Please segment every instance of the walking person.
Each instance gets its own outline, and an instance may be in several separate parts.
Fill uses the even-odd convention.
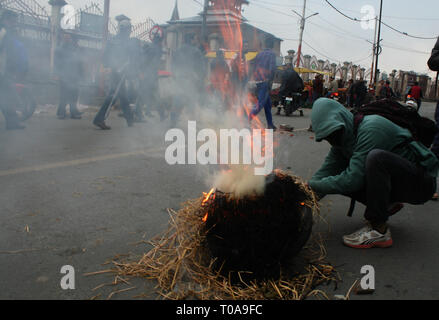
[[[333,93],[337,93],[339,89],[339,83],[334,77],[330,77],[329,82],[328,88],[328,92],[326,96],[328,99]]]
[[[225,60],[224,51],[220,49],[216,53],[216,58],[212,61],[210,66],[211,68],[210,81],[211,93],[214,99],[220,102],[224,109],[229,109],[230,105],[229,104],[228,94],[230,93],[229,87],[230,75],[231,74],[229,66]]]
[[[133,126],[134,119],[132,110],[130,108],[130,97],[127,85],[128,81],[139,78],[139,63],[141,59],[141,49],[139,41],[130,37],[132,30],[132,26],[129,18],[123,15],[117,17],[119,30],[117,35],[108,44],[104,54],[104,66],[111,69],[110,84],[111,87],[105,101],[94,119],[93,124],[103,130],[109,130],[111,129],[105,122],[109,109],[119,99],[121,109],[129,127]]]
[[[272,37],[267,37],[265,41],[265,49],[256,56],[251,66],[253,79],[257,84],[256,88],[258,101],[256,105],[250,113],[249,118],[250,123],[256,115],[264,108],[268,129],[278,130],[274,124],[272,116],[272,103],[270,93],[276,70],[276,55],[273,50],[274,46],[274,41]]]
[[[0,97],[0,109],[4,116],[6,123],[6,130],[24,129],[15,108],[19,103],[15,87],[16,81],[21,81],[25,76],[28,70],[28,58],[27,51],[16,32],[17,22],[18,15],[14,12],[9,10],[3,10],[0,14]]]
[[[315,103],[315,101],[322,97],[324,88],[323,85],[323,78],[320,74],[316,75],[314,81],[313,79],[312,94],[312,103]]]
[[[379,96],[380,99],[391,99],[396,97],[396,96],[393,90],[390,86],[390,81],[386,81],[383,87],[380,89]]]
[[[178,48],[173,56],[171,68],[174,77],[175,87],[174,97],[175,97],[170,114],[171,122],[171,127],[175,127],[179,120],[180,116],[185,108],[194,108],[200,105],[204,99],[203,95],[205,90],[204,82],[206,74],[206,70],[205,59],[195,34],[190,33],[184,36],[184,42],[182,46]]]
[[[55,71],[59,80],[60,92],[60,100],[57,112],[58,119],[66,119],[66,106],[70,105],[70,117],[73,119],[81,119],[81,114],[78,109],[77,106],[79,94],[79,84],[83,76],[84,67],[76,40],[72,34],[65,32],[62,36],[62,43],[60,47],[56,49],[55,56]]]
[[[352,108],[353,106],[353,102],[354,100],[352,88],[354,81],[353,83],[353,79],[351,79],[347,82],[346,89],[346,103],[349,108]]]
[[[158,34],[156,34],[153,39],[151,44],[147,44],[143,49],[143,53],[141,67],[143,71],[139,86],[138,98],[136,103],[135,120],[137,122],[145,122],[144,114],[142,109],[146,106],[146,113],[148,116],[152,116],[151,111],[154,109],[158,111],[162,120],[164,119],[164,111],[160,108],[159,89],[159,72],[162,60],[161,60],[163,52],[162,45],[162,37]]]
[[[359,108],[364,104],[368,91],[368,87],[367,89],[366,83],[363,78],[359,78],[361,79],[354,83],[351,90],[354,97],[354,102],[353,100],[354,106],[355,108]]]

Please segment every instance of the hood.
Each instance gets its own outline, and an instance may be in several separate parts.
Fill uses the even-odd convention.
[[[354,119],[353,114],[346,109],[343,105],[334,100],[325,98],[320,98],[313,105],[311,118],[313,131],[315,132],[316,137],[316,141],[320,142],[334,132],[344,127],[344,135],[343,140],[344,144],[353,141],[353,135]]]

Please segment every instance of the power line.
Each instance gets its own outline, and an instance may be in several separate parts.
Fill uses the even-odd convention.
[[[418,39],[427,40],[437,39],[437,37],[424,37],[411,35],[406,32],[401,31],[391,26],[380,19],[379,21],[384,25],[392,30],[405,36]],[[333,8],[336,11],[343,16],[352,21],[359,22],[366,22],[374,20],[375,19],[366,19],[368,20],[359,19],[355,17],[351,17],[347,15],[334,6],[334,5],[327,0],[325,0],[327,4]]]
[[[320,51],[320,52],[310,46],[308,42],[307,45],[313,49],[313,50],[326,57],[330,60],[335,61],[341,63],[342,61],[338,59],[330,58],[325,54]],[[372,55],[373,54],[369,54],[367,57],[359,59],[356,59],[350,62],[354,63],[357,63],[365,60],[371,57]],[[318,42],[310,36],[309,33],[306,33],[306,36],[315,42]]]
[[[327,4],[333,8],[336,11],[343,16],[350,20],[357,22],[368,22],[373,20],[375,19],[369,19],[365,20],[351,17],[347,15],[341,11],[333,5],[327,0],[325,0]]]
[[[313,47],[304,40],[302,40],[303,42],[304,43],[311,49],[322,56],[328,59],[328,60],[335,61],[341,63],[341,61],[336,59],[334,59],[324,54]]]

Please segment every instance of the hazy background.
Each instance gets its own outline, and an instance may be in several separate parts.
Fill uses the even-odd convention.
[[[307,20],[304,38],[304,53],[317,56],[317,58],[334,62],[353,61],[367,69],[371,67],[372,60],[369,56],[372,52],[372,45],[365,40],[373,41],[374,30],[363,30],[359,22],[352,21],[344,17],[333,9],[323,0],[307,0],[307,16],[315,12],[320,14]],[[288,50],[293,49],[297,51],[299,34],[299,18],[292,10],[302,13],[303,0],[250,0],[250,5],[245,6],[244,15],[252,24],[283,39],[282,52],[284,56]],[[439,18],[437,14],[439,10],[439,0],[420,0],[416,1],[402,0],[384,0],[383,11],[383,21],[397,29],[412,35],[424,37],[434,37],[439,35]],[[380,69],[389,73],[393,69],[412,70],[421,73],[428,73],[427,60],[436,40],[425,40],[410,38],[383,26],[381,38],[383,39],[383,53],[380,57]],[[143,21],[148,17],[159,23],[166,23],[170,19],[176,0],[111,0],[111,14],[112,18],[119,14],[124,14],[132,18],[134,23]],[[366,5],[372,5],[379,15],[379,0],[330,0],[331,3],[346,14],[354,18],[362,19],[366,15],[361,13],[361,8]],[[178,5],[181,18],[194,16],[202,11],[202,0],[178,0]],[[66,0],[78,9],[91,2],[88,0]],[[98,3],[103,7],[103,0],[93,0]],[[45,5],[47,0],[39,0],[40,4]]]

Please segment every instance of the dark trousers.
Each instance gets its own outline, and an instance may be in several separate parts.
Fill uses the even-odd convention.
[[[65,116],[66,112],[66,106],[69,105],[70,107],[70,113],[72,116],[79,113],[78,108],[77,110],[77,105],[79,94],[79,89],[78,85],[74,85],[68,84],[64,82],[60,82],[60,101],[57,112],[57,116]]]
[[[19,102],[17,98],[17,94],[14,85],[10,82],[4,79],[0,79],[0,109],[5,118],[7,128],[8,127],[17,125],[20,121],[15,108]]]
[[[130,125],[133,121],[133,114],[130,108],[129,103],[130,105],[129,98],[126,86],[122,84],[116,96],[115,96],[118,84],[120,84],[114,80],[113,85],[106,98],[102,106],[96,116],[94,120],[95,123],[100,123],[104,122],[108,109],[112,107],[110,104],[113,100],[113,105],[118,99],[120,102],[120,106],[123,112],[125,118]],[[114,96],[114,101],[113,99]]]
[[[159,92],[158,79],[153,79],[153,80],[141,82],[138,95],[138,100],[137,100],[135,113],[138,118],[143,118],[143,112],[142,112],[144,108],[149,113],[154,110],[158,111],[161,118],[164,118],[164,112],[160,105]]]
[[[363,95],[356,95],[354,103],[354,105],[356,108],[360,108],[363,104],[365,99],[365,96]]]
[[[417,104],[418,108],[417,106],[417,110],[419,113],[422,104],[422,100],[420,99],[418,99],[416,100]]]
[[[366,186],[364,190],[350,197],[366,205],[365,219],[373,223],[385,223],[389,218],[389,214],[388,210],[392,203],[402,202],[417,205],[423,204],[430,201],[436,189],[436,179],[427,174],[423,168],[391,152],[376,149],[370,152],[366,161]]]
[[[265,110],[265,114],[267,122],[269,128],[273,128],[274,126],[272,118],[272,103],[270,95],[269,84],[268,82],[264,82],[257,84],[257,93],[258,103],[253,109],[250,115],[250,119],[252,119],[263,109]]]

